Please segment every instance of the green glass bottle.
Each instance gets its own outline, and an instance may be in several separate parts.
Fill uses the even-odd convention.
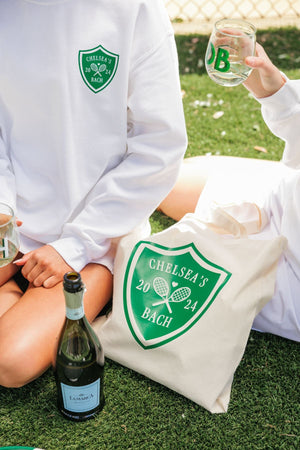
[[[65,274],[63,284],[66,306],[66,319],[59,340],[54,371],[58,392],[58,408],[65,417],[75,421],[82,421],[94,417],[104,406],[103,380],[104,364],[104,353],[99,341],[88,321],[84,313],[83,298],[85,288],[82,282],[80,274],[76,272],[69,272]]]

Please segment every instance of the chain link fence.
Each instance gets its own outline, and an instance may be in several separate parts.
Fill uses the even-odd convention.
[[[176,29],[185,28],[188,24],[191,30],[194,24],[199,29],[202,25],[203,31],[215,21],[221,18],[227,17],[234,18],[241,18],[252,21],[256,26],[285,26],[290,25],[300,27],[300,0],[164,0],[169,15]]]

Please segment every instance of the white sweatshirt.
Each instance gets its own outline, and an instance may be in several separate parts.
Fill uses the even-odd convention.
[[[106,255],[112,238],[126,234],[150,215],[174,184],[186,147],[186,135],[179,80],[177,55],[172,27],[161,0],[0,0],[0,167],[1,201],[7,202],[16,208],[16,216],[24,222],[21,228],[21,251],[25,253],[46,244],[51,244],[74,270],[81,270],[89,261],[105,264],[111,268],[112,261]]]
[[[281,259],[277,270],[276,289],[273,299],[268,303],[255,320],[254,328],[273,333],[293,340],[300,341],[300,299],[299,295],[300,289],[300,80],[295,81],[287,80],[286,84],[273,96],[259,100],[262,106],[262,113],[265,121],[273,133],[285,141],[285,146],[282,161],[294,170],[284,176],[276,189],[272,190],[267,198],[264,206],[270,221],[267,228],[256,237],[283,235],[288,239],[288,246]]]

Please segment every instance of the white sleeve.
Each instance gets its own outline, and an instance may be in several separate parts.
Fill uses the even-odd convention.
[[[1,128],[0,129],[0,178],[1,194],[0,201],[5,203],[9,205],[16,211],[16,198],[15,179],[12,168],[8,153],[7,147],[3,139]]]
[[[280,90],[273,95],[269,97],[258,99],[262,106],[262,114],[265,121],[268,126],[273,133],[280,138],[285,141],[285,147],[282,160],[285,164],[296,169],[300,169],[300,80],[296,80],[292,81],[287,79],[286,82]]]
[[[169,30],[151,53],[142,56],[131,70],[129,81],[127,118],[128,126],[127,153],[122,162],[102,178],[90,193],[85,208],[72,223],[65,224],[61,238],[51,244],[74,270],[80,270],[89,262],[101,262],[109,248],[111,238],[122,236],[132,230],[151,214],[174,185],[186,148],[186,133],[179,78],[177,53],[173,34]]]

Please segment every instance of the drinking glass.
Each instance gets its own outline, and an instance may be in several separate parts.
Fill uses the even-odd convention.
[[[0,268],[5,266],[9,264],[14,259],[18,252],[19,248],[19,234],[17,228],[14,212],[12,208],[8,205],[0,202]]]
[[[210,78],[215,82],[224,86],[235,86],[245,81],[251,72],[252,69],[245,64],[245,57],[255,55],[256,29],[254,25],[246,21],[238,19],[223,19],[216,22],[210,37],[205,57],[205,63],[207,72]]]

